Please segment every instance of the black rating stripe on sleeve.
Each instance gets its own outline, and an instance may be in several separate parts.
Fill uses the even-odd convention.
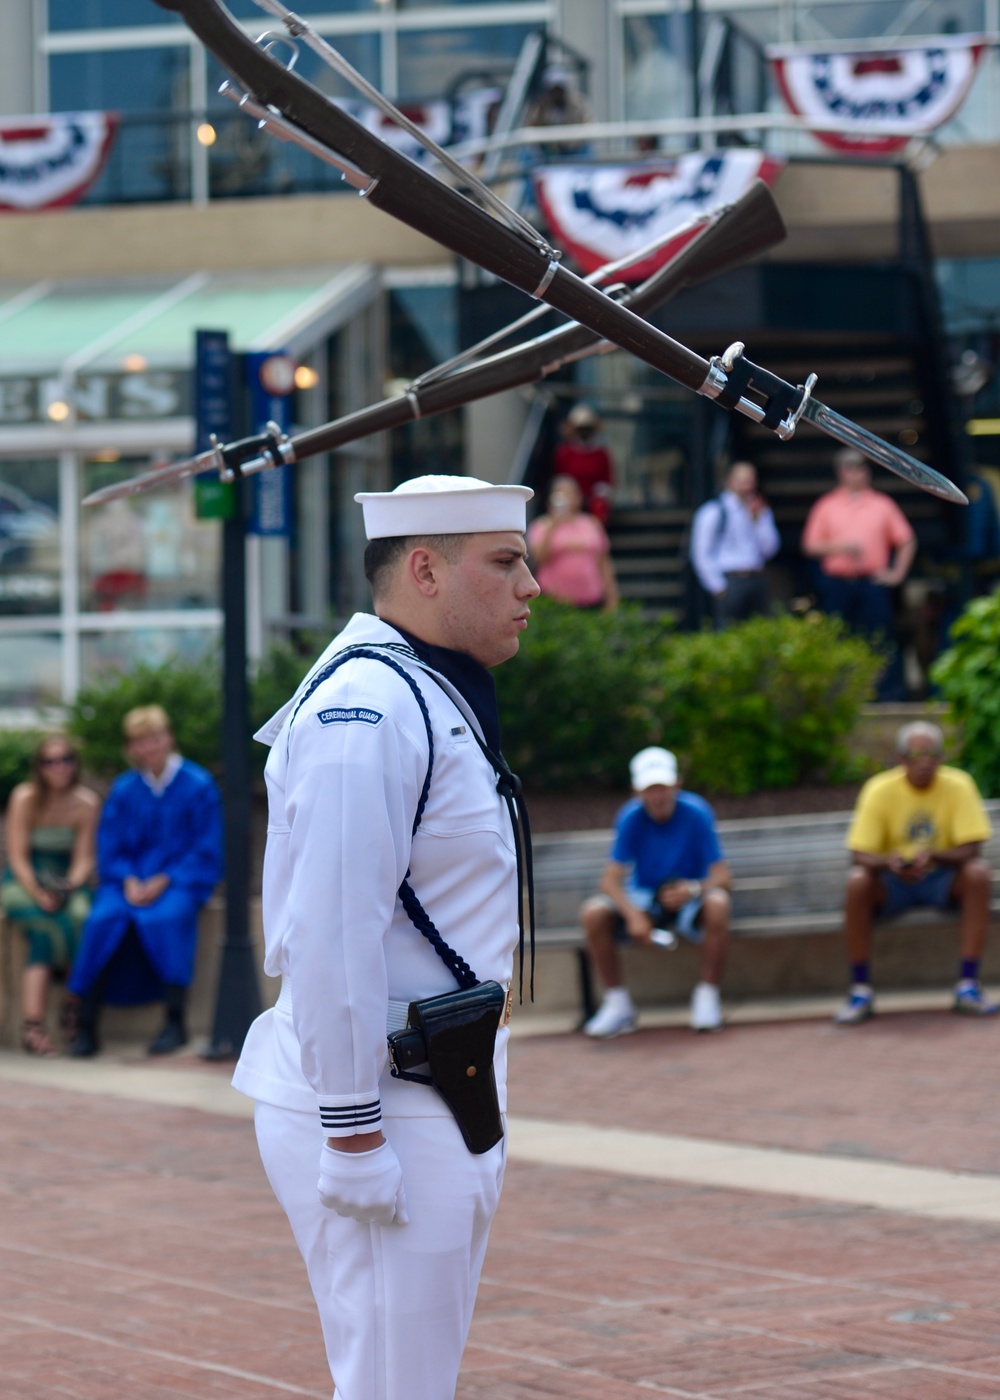
[[[366,1103],[341,1107],[320,1106],[321,1125],[326,1129],[334,1130],[368,1126],[379,1122],[381,1118],[380,1099]]]

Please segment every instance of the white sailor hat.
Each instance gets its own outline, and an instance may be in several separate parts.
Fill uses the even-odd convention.
[[[513,531],[523,533],[526,528],[526,503],[534,494],[530,488],[517,485],[497,485],[469,477],[449,475],[425,475],[404,482],[390,492],[358,492],[353,499],[362,505],[367,539],[426,535],[483,533]]]

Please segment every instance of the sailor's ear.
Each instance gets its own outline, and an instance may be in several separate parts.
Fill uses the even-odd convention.
[[[423,546],[419,546],[411,550],[406,562],[406,573],[423,596],[428,597],[434,596],[438,591],[440,579],[440,572],[443,561],[439,554]]]

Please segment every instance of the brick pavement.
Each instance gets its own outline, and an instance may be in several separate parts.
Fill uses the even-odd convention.
[[[657,1394],[699,1400],[1000,1400],[1000,1227],[932,1220],[811,1200],[641,1179],[621,1174],[511,1162],[458,1395],[468,1400],[635,1400]],[[319,1330],[291,1238],[263,1180],[247,1119],[13,1081],[0,1066],[0,1396],[7,1400],[257,1400],[284,1395],[329,1397]],[[816,1021],[745,1027],[708,1040],[665,1029],[594,1047],[576,1036],[517,1041],[511,1051],[514,1113],[688,1135],[1000,1174],[991,1074],[1000,1028],[934,1016],[892,1017],[843,1035]],[[157,1069],[179,1079],[193,1068],[183,1057]]]
[[[885,1015],[854,1029],[835,1028],[828,1019],[741,1026],[714,1037],[695,1037],[683,1028],[658,1029],[597,1044],[578,1035],[512,1041],[510,1063],[511,1113],[561,1120],[581,1118],[620,1126],[776,1147],[883,1159],[964,1171],[1000,1173],[1000,1120],[992,1099],[1000,1048],[1000,1017],[976,1022],[939,1011]]]

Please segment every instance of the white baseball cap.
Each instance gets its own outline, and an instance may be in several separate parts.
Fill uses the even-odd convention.
[[[523,533],[526,528],[526,504],[534,494],[530,488],[518,485],[498,485],[469,477],[449,475],[425,475],[404,482],[390,492],[358,492],[354,498],[363,508],[365,530],[367,539],[426,535],[483,533],[513,531]]]
[[[639,793],[654,785],[674,786],[678,780],[678,766],[675,754],[660,747],[653,746],[642,750],[633,757],[630,763],[630,776],[633,789]]]

